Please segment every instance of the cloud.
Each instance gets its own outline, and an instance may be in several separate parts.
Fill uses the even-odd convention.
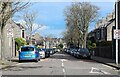
[[[47,27],[49,26],[38,24],[34,23],[33,26],[33,31],[37,29],[38,29],[37,32],[38,30],[42,31],[49,28]]]
[[[33,30],[34,32],[38,32],[39,33],[41,31],[43,31],[49,28],[48,26],[40,24],[34,23],[33,24]],[[22,25],[25,25],[25,21],[23,20],[19,20],[14,22],[19,23]],[[38,30],[38,28],[39,28],[39,29]]]
[[[25,21],[23,20],[19,20],[14,22],[19,23],[22,25],[25,25]]]

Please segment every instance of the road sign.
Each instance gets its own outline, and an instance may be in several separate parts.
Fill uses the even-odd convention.
[[[120,30],[114,30],[114,39],[120,39]]]

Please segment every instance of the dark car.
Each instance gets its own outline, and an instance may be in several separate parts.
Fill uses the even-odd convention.
[[[70,50],[70,55],[74,56],[74,52],[77,50],[73,48],[73,49]]]
[[[45,51],[45,58],[51,57],[50,56],[50,50],[45,48],[46,49],[42,49]]]
[[[76,57],[77,57],[77,51],[79,50],[75,49],[74,48],[73,56]]]
[[[69,48],[67,51],[68,54],[71,54],[72,48]]]
[[[77,53],[77,57],[80,58],[86,58],[91,59],[91,54],[87,48],[81,48],[79,49],[78,49]]]
[[[55,53],[54,49],[49,49],[47,50],[51,53],[49,54],[52,55]]]
[[[64,48],[64,52],[67,52],[67,48]]]

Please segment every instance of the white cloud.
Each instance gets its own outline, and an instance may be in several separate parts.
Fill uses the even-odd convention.
[[[23,20],[19,20],[14,22],[19,23],[22,25],[25,25],[25,21]]]
[[[41,25],[41,24],[33,23],[33,31],[35,31],[36,30],[36,32],[38,32],[39,33],[40,31],[43,31],[49,28],[48,26],[45,25]],[[24,20],[18,20],[18,21],[15,21],[16,23],[20,23],[21,25],[25,25],[25,21]],[[37,28],[39,28],[37,31]],[[39,28],[40,27],[40,28]]]
[[[39,24],[34,23],[33,26],[33,31],[37,29],[39,30],[36,31],[40,30],[38,31],[42,31],[48,28],[48,26]],[[39,28],[40,29],[38,29],[38,28]]]

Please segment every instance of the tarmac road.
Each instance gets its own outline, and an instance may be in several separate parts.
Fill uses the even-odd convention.
[[[79,59],[75,58],[74,57],[63,52],[64,53],[57,52],[57,53],[52,55],[48,58],[44,59],[40,59],[42,60],[38,62],[25,62],[19,63],[11,67],[3,69],[2,71],[2,75],[54,75],[52,76],[57,75],[65,76],[70,75],[118,75],[118,70],[115,69],[109,66],[99,63],[96,62],[92,60],[83,59]]]

